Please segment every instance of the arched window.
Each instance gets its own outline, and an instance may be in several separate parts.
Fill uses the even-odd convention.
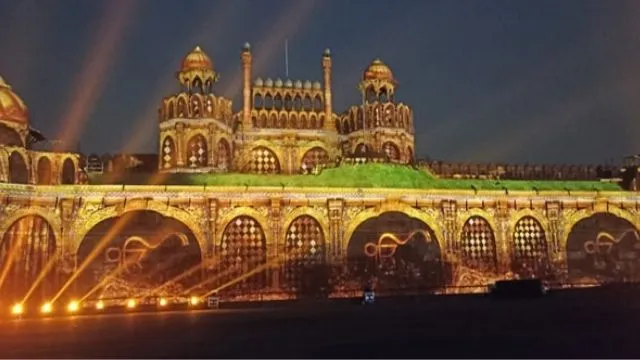
[[[194,168],[206,167],[208,164],[208,148],[206,140],[203,135],[197,134],[190,138],[187,144],[187,162],[189,167]]]
[[[45,155],[39,158],[37,165],[37,180],[38,178],[37,184],[42,185],[48,185],[52,184],[52,170],[50,161]]]
[[[256,94],[254,98],[254,105],[253,103],[254,108],[258,109],[262,109],[264,105],[262,96],[260,94]]]
[[[9,177],[10,183],[27,184],[29,179],[28,168],[25,160],[23,156],[19,152],[15,151],[10,154],[9,160]]]
[[[76,173],[76,169],[73,161],[69,158],[68,158],[64,160],[62,168],[61,177],[61,183],[64,184],[75,184]]]

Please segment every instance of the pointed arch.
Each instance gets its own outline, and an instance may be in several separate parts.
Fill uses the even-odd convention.
[[[543,278],[546,274],[549,268],[549,257],[546,233],[541,223],[534,217],[529,215],[525,215],[518,220],[514,227],[512,239],[512,252],[511,267],[513,272],[517,274],[522,278],[528,278],[532,277],[539,278]]]
[[[329,275],[324,268],[326,251],[325,236],[321,225],[314,217],[305,214],[297,217],[288,225],[285,236],[285,260],[282,268],[283,282],[284,289],[298,295],[313,295],[323,288],[327,288],[329,280]]]
[[[460,239],[460,243],[461,259],[462,265],[479,271],[494,273],[497,271],[497,252],[494,231],[490,224],[484,217],[476,215],[471,215],[465,222],[462,228]]]
[[[229,169],[231,156],[231,151],[229,143],[226,139],[219,139],[217,146],[217,164],[218,168],[225,169]]]
[[[329,162],[329,156],[327,151],[321,147],[317,146],[308,150],[304,155],[301,162],[300,167],[301,172],[304,174],[312,172],[317,166],[322,167]]]
[[[177,159],[176,148],[175,143],[172,137],[168,135],[163,139],[162,144],[162,168],[165,169],[175,168],[177,163]]]
[[[188,166],[191,168],[197,168],[204,167],[208,166],[208,146],[207,142],[205,138],[202,134],[195,134],[188,140],[187,145],[187,152],[186,157]]]
[[[389,159],[390,160],[396,162],[400,160],[401,160],[401,152],[399,148],[395,143],[389,141],[384,143],[383,142],[382,148],[384,153]]]
[[[25,184],[29,184],[29,174],[28,167],[26,161],[24,157],[21,153],[17,151],[13,151],[10,155],[9,160],[9,175],[10,183]]]
[[[277,156],[273,151],[266,147],[262,146],[259,146],[251,150],[250,159],[245,166],[245,171],[247,172],[259,174],[277,174],[281,172],[280,162]]]
[[[52,170],[52,165],[50,159],[46,156],[42,156],[38,159],[37,166],[37,184],[42,185],[49,185],[53,184],[52,179],[53,181]]]

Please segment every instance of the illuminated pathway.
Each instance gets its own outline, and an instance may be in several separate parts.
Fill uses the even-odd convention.
[[[553,294],[543,299],[512,301],[498,301],[485,297],[446,297],[387,300],[366,308],[352,302],[324,302],[281,305],[262,305],[258,310],[231,309],[68,317],[42,319],[2,320],[0,324],[0,354],[4,357],[16,358],[97,357],[122,358],[148,357],[159,358],[238,358],[300,358],[356,358],[451,357],[466,358],[489,357],[569,357],[596,357],[605,358],[632,357],[637,356],[638,310],[631,298],[640,298],[640,291],[602,294],[592,290],[584,290],[580,293]]]

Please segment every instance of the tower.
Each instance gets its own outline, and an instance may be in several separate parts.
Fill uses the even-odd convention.
[[[243,105],[241,122],[243,131],[252,129],[251,114],[252,105],[251,102],[252,97],[251,90],[252,57],[250,44],[245,42],[241,56],[243,77]]]
[[[332,72],[332,62],[330,50],[326,49],[324,52],[322,60],[323,73],[324,89],[324,104],[325,120],[323,126],[324,130],[331,131],[335,131],[335,125],[333,121],[332,98],[331,80]]]

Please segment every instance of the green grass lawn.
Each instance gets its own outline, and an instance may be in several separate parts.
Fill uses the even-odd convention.
[[[385,188],[430,189],[470,189],[474,187],[479,190],[536,190],[607,191],[616,191],[622,189],[616,184],[593,181],[566,181],[470,180],[436,179],[426,171],[416,170],[405,166],[384,164],[366,164],[362,165],[341,166],[337,168],[327,169],[318,175],[260,175],[235,173],[221,174],[170,174],[163,180],[162,185],[197,185],[220,186],[255,186],[318,187]],[[116,184],[139,185],[148,184],[151,174],[130,174],[121,179],[107,182],[107,175],[90,176],[90,184]]]

